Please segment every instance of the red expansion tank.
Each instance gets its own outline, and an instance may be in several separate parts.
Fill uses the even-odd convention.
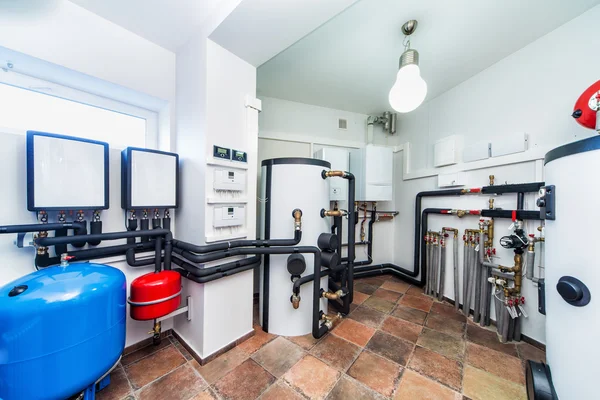
[[[148,273],[137,278],[131,282],[130,291],[130,295],[128,302],[130,305],[130,315],[132,319],[139,320],[152,320],[166,315],[176,310],[180,306],[181,290],[181,277],[179,273],[169,270],[165,270],[157,273]]]

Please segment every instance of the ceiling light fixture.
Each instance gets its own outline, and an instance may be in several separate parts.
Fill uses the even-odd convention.
[[[402,25],[402,31],[405,35],[404,42],[404,51],[400,58],[400,63],[396,81],[389,93],[389,102],[393,109],[401,113],[407,113],[412,111],[421,105],[425,98],[427,93],[427,85],[420,75],[419,60],[419,53],[415,50],[410,48],[410,35],[413,34],[417,27],[417,20],[411,20]]]

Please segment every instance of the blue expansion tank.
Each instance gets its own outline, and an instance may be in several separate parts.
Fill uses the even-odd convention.
[[[44,269],[22,277],[0,288],[0,400],[20,400],[65,399],[84,390],[95,382],[117,362],[124,348],[126,327],[126,280],[123,272],[110,266],[88,263],[75,263],[65,267],[57,266]]]

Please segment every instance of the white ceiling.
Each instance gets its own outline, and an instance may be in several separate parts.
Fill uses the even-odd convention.
[[[400,27],[407,19],[418,19],[419,25],[412,39],[412,47],[420,52],[421,72],[429,87],[428,100],[439,95],[596,5],[600,0],[502,0],[492,1],[470,0],[360,0],[350,8],[258,68],[258,91],[260,95],[374,115],[390,108],[387,97],[398,69],[398,59],[403,50]]]
[[[211,39],[253,65],[258,66],[262,64],[335,16],[358,0],[273,0],[269,1],[261,0],[244,0],[211,35]]]
[[[72,2],[146,39],[174,52],[188,40],[200,27],[221,0],[69,0]]]

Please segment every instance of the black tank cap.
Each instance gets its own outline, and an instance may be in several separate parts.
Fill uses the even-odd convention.
[[[15,286],[9,293],[9,297],[13,297],[18,295],[22,293],[28,289],[28,286],[26,285],[18,285],[20,286]]]

